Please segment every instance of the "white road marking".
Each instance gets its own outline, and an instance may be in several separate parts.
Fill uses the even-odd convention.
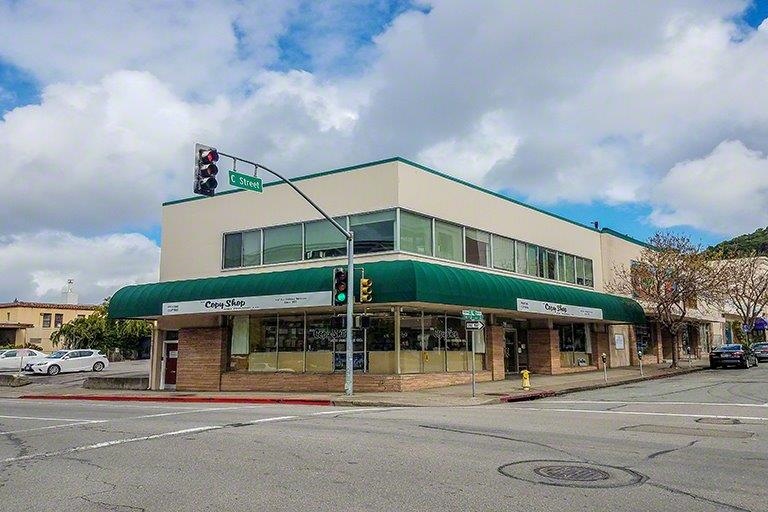
[[[596,400],[592,401],[586,400],[545,400],[541,403],[564,404],[604,404],[649,405],[683,405],[706,406],[733,407],[745,407],[768,408],[768,403],[758,404],[732,403],[718,403],[696,402],[667,402],[661,401],[657,402],[647,401],[606,401]]]
[[[44,417],[22,416],[18,416],[0,415],[0,419],[12,419],[29,420],[52,421],[86,422],[100,422],[104,420],[91,420],[80,418],[76,419],[72,418],[62,418]]]
[[[103,423],[108,420],[102,421],[84,421],[72,423],[67,423],[58,425],[54,425],[43,427],[39,427],[0,432],[0,435],[9,435],[19,433],[35,431],[55,429],[59,428],[82,425],[90,424]]]
[[[726,419],[753,420],[764,421],[768,421],[768,417],[733,416],[729,415],[684,414],[680,413],[668,413],[646,412],[627,411],[578,409],[556,408],[548,408],[518,407],[511,410],[522,411],[541,411],[597,414],[632,415],[651,416],[674,417],[699,418]]]
[[[179,411],[160,413],[136,416],[123,417],[107,420],[108,421],[114,421],[151,418],[187,414],[192,414],[210,412],[241,410],[266,407],[263,405],[248,405],[246,406],[240,406],[213,408],[196,409]]]
[[[209,426],[198,427],[163,433],[131,438],[121,439],[88,445],[80,446],[57,451],[32,454],[16,457],[6,458],[0,462],[7,463],[36,459],[48,458],[72,453],[92,450],[129,443],[152,440],[192,433],[196,433],[226,428],[226,425],[213,425]],[[256,424],[281,421],[332,414],[345,414],[368,411],[377,411],[399,409],[399,408],[365,408],[361,409],[350,409],[318,412],[305,415],[296,415],[262,418],[245,422],[245,424]],[[95,422],[106,422],[112,420],[98,420]],[[228,409],[239,409],[242,407],[236,407]]]
[[[203,432],[222,428],[224,427],[219,425],[198,427],[139,437],[122,439],[70,448],[58,451],[32,454],[17,457],[7,458],[2,461],[4,463],[16,462],[26,460],[48,458],[78,452],[93,450],[128,443],[158,439],[186,434]]]

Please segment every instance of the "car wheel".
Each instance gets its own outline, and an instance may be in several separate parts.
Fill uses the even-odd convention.
[[[717,365],[713,363],[710,363],[710,369],[717,369]]]
[[[61,368],[57,365],[52,365],[47,369],[47,374],[51,376],[54,376],[60,373]]]
[[[93,371],[95,372],[99,372],[103,370],[104,368],[104,363],[102,362],[96,362],[93,366]]]

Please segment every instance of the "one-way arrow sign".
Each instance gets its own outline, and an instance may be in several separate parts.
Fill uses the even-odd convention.
[[[479,330],[483,329],[485,325],[482,321],[468,321],[466,324],[466,329],[471,330]]]

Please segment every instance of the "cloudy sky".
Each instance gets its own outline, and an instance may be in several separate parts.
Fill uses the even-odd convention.
[[[644,240],[657,228],[681,230],[705,245],[768,225],[768,25],[768,1],[713,0],[605,1],[299,1],[44,1],[0,0],[0,266],[0,299],[57,300],[66,278],[74,278],[82,301],[99,301],[123,284],[157,280],[161,201],[190,196],[193,142],[204,141],[296,175],[399,155],[585,223],[600,219],[600,223]]]

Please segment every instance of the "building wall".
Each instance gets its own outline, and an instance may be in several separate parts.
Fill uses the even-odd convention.
[[[162,247],[160,269],[160,281],[164,281],[276,270],[274,265],[244,270],[222,270],[222,234],[227,232],[320,219],[324,218],[292,189],[286,184],[265,187],[263,194],[247,191],[167,205],[162,208]],[[361,169],[331,174],[319,178],[297,181],[296,185],[331,216],[391,208],[397,206],[397,162],[391,162]],[[220,164],[221,174],[226,172],[225,166]]]
[[[89,316],[95,309],[71,309],[52,304],[44,307],[16,306],[0,308],[0,322],[31,324],[35,327],[17,331],[16,345],[31,343],[41,346],[44,351],[48,352],[55,349],[50,339],[51,334],[59,328],[55,326],[55,314],[63,314],[63,324],[75,319],[79,315]],[[43,313],[51,313],[51,323],[49,328],[43,328]]]
[[[644,247],[636,243],[631,242],[616,236],[609,233],[603,232],[600,236],[602,268],[602,282],[605,284],[603,290],[609,291],[616,282],[616,271],[622,268],[629,269],[632,261],[639,258]]]

